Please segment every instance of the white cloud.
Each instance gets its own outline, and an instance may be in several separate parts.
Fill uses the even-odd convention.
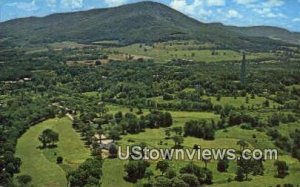
[[[295,18],[291,20],[294,22],[300,22],[300,18]]]
[[[46,0],[47,6],[50,7],[55,7],[57,2],[55,1],[57,0]]]
[[[61,4],[63,8],[79,8],[83,7],[83,0],[61,0]]]
[[[267,0],[263,1],[253,0],[234,0],[235,3],[242,5],[246,6],[245,7],[250,9],[261,17],[264,18],[284,18],[288,17],[284,14],[280,12],[278,12],[278,7],[280,7],[284,5],[286,3],[282,0]]]
[[[203,7],[203,1],[199,0],[195,0],[190,4],[188,4],[187,0],[173,0],[170,4],[171,7],[175,9],[184,13],[189,14],[191,15],[196,13],[198,9]]]
[[[207,16],[211,15],[213,13],[212,10],[207,9],[206,10],[205,5],[203,0],[194,0],[190,3],[189,4],[188,0],[172,0],[170,4],[170,7],[195,18],[197,18],[201,20],[206,20]]]
[[[219,8],[215,11],[217,11],[217,13],[221,14],[223,11],[221,8]]]
[[[235,3],[242,5],[247,5],[252,4],[258,1],[256,0],[234,0]]]
[[[230,18],[242,18],[243,16],[237,11],[233,9],[230,9],[227,14],[227,17]]]
[[[253,11],[257,13],[263,17],[268,18],[280,18],[278,17],[284,18],[287,16],[282,13],[277,13],[273,12],[271,8],[267,7],[262,7],[264,8],[254,8]]]
[[[265,2],[262,4],[264,7],[279,7],[283,5],[284,5],[284,1],[280,0],[269,0]]]
[[[31,2],[19,2],[9,3],[5,5],[7,6],[16,7],[17,9],[21,9],[27,11],[33,11],[38,10],[39,7],[36,4],[36,0],[32,0]]]
[[[279,7],[283,5],[284,5],[284,1],[282,0],[267,0],[263,1],[255,0],[233,0],[236,4],[245,5],[248,7],[259,7],[257,6],[262,7]],[[300,0],[298,0],[299,1],[300,3]]]
[[[226,2],[225,0],[207,0],[207,5],[210,6],[225,6]]]
[[[106,4],[110,7],[119,6],[123,4],[125,4],[129,1],[125,0],[104,0],[105,4]]]

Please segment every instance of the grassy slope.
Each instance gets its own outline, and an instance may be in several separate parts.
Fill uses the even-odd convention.
[[[117,187],[115,186],[124,187],[130,187],[135,186],[131,183],[127,182],[122,178],[127,175],[126,174],[124,170],[124,167],[125,161],[124,161],[117,159],[105,159],[103,166],[103,177],[102,186],[105,187]]]
[[[278,179],[274,177],[276,169],[273,165],[275,161],[267,161],[264,163],[265,169],[265,176],[251,176],[252,180],[251,181],[242,183],[236,182],[227,183],[228,178],[234,179],[236,168],[236,162],[231,160],[230,165],[227,173],[219,173],[216,168],[217,161],[212,161],[208,164],[208,168],[213,171],[214,179],[214,184],[211,186],[232,186],[236,187],[243,186],[264,186],[288,183],[292,180],[294,184],[300,183],[300,178],[296,176],[300,167],[300,163],[296,160],[287,155],[280,155],[278,160],[284,160],[289,164],[290,170],[290,174],[284,179]],[[236,142],[241,139],[246,141],[250,144],[250,148],[256,147],[261,149],[266,148],[276,148],[273,143],[265,133],[254,130],[244,130],[237,127],[232,127],[227,129],[227,131],[218,131],[216,134],[216,139],[212,141],[208,141],[201,139],[190,137],[186,137],[183,146],[191,148],[195,144],[201,145],[202,148],[234,148],[238,150],[240,149]],[[123,137],[119,142],[122,147],[140,142],[146,142],[150,147],[163,148],[170,148],[174,144],[172,140],[166,140],[164,130],[162,127],[161,129],[148,129],[144,132],[133,135],[130,134]],[[125,182],[123,178],[126,174],[123,169],[126,162],[116,159],[112,160],[105,160],[103,171],[104,171],[103,185],[104,187],[123,186],[133,186],[133,184]],[[217,120],[218,116],[212,113],[191,112],[171,112],[174,120],[174,126],[183,126],[184,122],[191,119],[195,119],[212,118]],[[184,160],[181,161],[172,161],[171,166],[177,171],[190,161]],[[129,112],[128,108],[116,106],[109,106],[111,114],[118,111]],[[155,170],[155,161],[151,161],[151,168],[156,174],[160,174]],[[196,161],[196,163],[203,167],[205,165],[200,161]],[[259,104],[263,99],[258,99]],[[254,133],[257,138],[252,138]],[[244,97],[239,103],[243,103]],[[134,141],[134,143],[129,142],[128,140]],[[109,174],[105,174],[106,171]],[[162,146],[160,143],[162,141]]]
[[[142,142],[146,142],[150,147],[163,148],[168,148],[174,144],[172,140],[165,140],[164,128],[159,129],[147,129],[145,132],[133,135],[127,135],[122,138],[118,143],[122,146],[131,145],[128,141],[130,139],[135,141],[135,143]],[[103,179],[103,186],[105,187],[124,186],[129,187],[134,185],[123,180],[123,178],[126,174],[124,171],[124,165],[127,161],[121,161],[117,159],[112,160],[106,159],[104,163],[103,170],[104,174]],[[171,112],[172,116],[173,116],[174,126],[181,126],[187,121],[193,119],[217,119],[220,117],[212,113],[204,112],[187,112],[177,111],[175,112]],[[196,143],[201,145],[204,147],[210,147],[212,144],[216,147],[221,144],[225,140],[220,139],[213,141],[206,141],[199,139],[189,137],[185,139],[184,146],[188,147],[192,147]],[[114,113],[118,111],[129,112],[129,109],[127,108],[114,105],[109,105],[110,113]],[[177,170],[185,165],[188,161],[179,161],[171,164]],[[237,141],[233,140],[228,142],[228,146],[224,146],[229,148],[229,145],[234,145]],[[152,170],[154,170],[154,162],[151,166]],[[163,141],[163,145],[159,145],[160,141]],[[132,111],[136,113],[136,110]],[[147,113],[146,109],[144,112]]]
[[[66,117],[61,119],[51,119],[41,123],[29,129],[18,141],[16,151],[16,155],[22,159],[21,174],[30,174],[33,178],[33,184],[36,186],[49,186],[53,187],[58,186],[67,186],[66,174],[64,170],[68,170],[76,167],[80,163],[81,163],[91,155],[89,149],[85,148],[83,143],[80,138],[80,135],[73,130],[71,123]],[[40,144],[37,138],[42,131],[47,128],[49,128],[59,133],[60,137],[60,140],[57,148],[49,150],[41,150],[37,148]],[[56,157],[53,152],[57,152],[57,156],[63,156],[64,160],[64,164],[60,166],[56,164]]]
[[[252,105],[256,107],[261,107],[263,103],[267,100],[265,97],[262,97],[256,96],[255,99],[251,99],[250,94],[249,97],[249,101],[250,102],[246,103],[246,97],[236,97],[236,99],[233,97],[221,97],[220,101],[217,101],[216,97],[209,97],[214,105],[218,104],[221,105],[225,106],[226,105],[231,105],[235,107],[239,107],[242,105],[246,106],[244,107],[252,106]],[[271,100],[269,100],[270,106],[270,108],[273,108],[273,106],[279,106],[279,104],[274,102]],[[203,97],[206,98],[208,97]]]
[[[292,181],[295,184],[300,183],[300,179],[296,176],[299,171],[300,164],[297,160],[285,155],[280,155],[278,160],[284,160],[289,164],[290,170],[289,169],[290,174],[284,179],[278,179],[273,176],[276,174],[276,169],[273,165],[275,161],[267,161],[264,163],[265,171],[265,176],[251,176],[251,181],[242,183],[236,182],[227,183],[228,178],[234,179],[236,168],[236,162],[231,160],[229,169],[227,173],[219,173],[216,168],[217,161],[212,161],[208,164],[208,168],[213,171],[214,181],[214,186],[264,186],[288,183]],[[261,148],[266,147],[275,148],[272,143],[264,133],[253,131],[243,130],[237,127],[229,128],[227,132],[218,132],[214,141],[208,141],[191,137],[186,137],[183,145],[186,147],[191,147],[195,144],[199,144],[203,148],[234,148],[238,150],[240,149],[236,143],[240,139],[244,139],[250,144],[250,148],[256,147]],[[134,143],[145,142],[151,147],[162,148],[170,148],[174,144],[172,140],[164,140],[164,133],[163,129],[150,129],[142,133],[135,135],[127,135],[119,142],[122,146],[133,144],[128,142],[129,139],[134,140]],[[104,178],[103,185],[104,187],[111,186],[132,186],[133,184],[128,183],[123,180],[125,174],[123,169],[125,162],[117,159],[112,160],[106,160],[107,164],[104,164],[104,171],[109,173]],[[177,171],[190,161],[186,160],[183,160],[181,161],[172,161],[171,166]],[[154,172],[155,166],[156,161],[151,161],[151,167]],[[200,166],[205,167],[202,161],[194,161]],[[252,134],[256,134],[256,138],[257,142],[252,138]],[[163,145],[159,145],[159,141],[163,141]],[[113,178],[109,175],[114,173]]]
[[[147,46],[140,47],[140,44],[135,44],[124,47],[116,48],[111,49],[114,51],[120,51],[118,52],[134,55],[138,55],[151,57],[161,62],[165,62],[174,58],[188,59],[196,61],[215,62],[230,61],[234,61],[241,60],[241,54],[235,51],[229,50],[217,50],[218,55],[212,55],[212,50],[188,50],[188,47],[195,47],[195,44],[191,43],[186,44],[188,45],[181,45],[177,44],[170,46],[167,44],[158,44],[154,46],[154,48]],[[270,58],[272,54],[266,53],[254,53],[247,56],[247,59],[261,59]]]

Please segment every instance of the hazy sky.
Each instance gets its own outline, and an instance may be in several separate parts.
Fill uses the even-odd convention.
[[[242,26],[263,25],[279,26],[294,31],[300,31],[300,0],[160,0],[154,0],[163,3],[192,17],[204,22],[221,22],[225,24]],[[1,21],[22,17],[35,16],[42,16],[58,12],[65,12],[91,9],[96,8],[113,7],[128,3],[137,2],[141,0],[0,0],[1,13],[0,13]]]

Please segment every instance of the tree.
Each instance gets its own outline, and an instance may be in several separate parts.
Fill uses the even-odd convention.
[[[239,167],[240,166],[243,170],[243,172],[245,176],[245,180],[248,180],[248,176],[253,170],[253,162],[255,162],[251,159],[244,159],[241,157],[238,161],[237,163]]]
[[[239,140],[237,143],[237,145],[241,146],[240,147],[241,152],[243,150],[247,147],[248,147],[248,143],[247,142],[243,140]]]
[[[259,175],[263,175],[264,173],[263,159],[259,159],[261,160],[253,160],[252,164],[253,166],[252,171],[254,172],[252,173],[254,176]]]
[[[5,171],[1,171],[0,174],[0,179],[1,183],[0,184],[6,186],[13,186],[12,177],[11,179],[11,174]]]
[[[278,167],[277,168],[277,177],[282,178],[284,178],[287,174],[288,176],[288,168],[289,170],[287,163],[284,161],[278,161],[278,160],[274,162],[274,166]]]
[[[170,179],[167,178],[162,176],[159,176],[155,179],[154,184],[153,186],[158,187],[171,187],[171,183],[172,184]]]
[[[205,169],[205,176],[204,183],[207,184],[212,184],[213,182],[213,176],[212,171],[211,171],[207,169]]]
[[[165,128],[165,133],[166,139],[169,139],[171,135],[171,129],[167,128],[166,130]]]
[[[163,125],[164,127],[168,127],[172,126],[173,122],[172,116],[171,113],[167,112],[165,112],[164,115],[164,124]]]
[[[95,159],[88,159],[77,168],[77,170],[69,172],[67,175],[67,177],[70,187],[85,186],[91,185],[92,186],[99,186],[100,181],[102,174],[102,160],[97,158],[93,158]]]
[[[270,103],[269,100],[265,100],[263,103],[263,106],[267,108],[270,107]]]
[[[169,167],[169,163],[165,160],[161,160],[163,161],[159,161],[156,166],[156,169],[161,171],[162,175],[166,172]]]
[[[222,159],[218,161],[217,166],[217,170],[220,172],[227,172],[227,170],[229,166],[229,160],[226,159]]]
[[[179,127],[173,127],[172,129],[175,133],[177,135],[181,136],[183,131],[182,127],[178,126]]]
[[[29,175],[19,175],[21,176],[17,176],[16,178],[18,182],[20,185],[21,186],[25,186],[31,182],[32,181],[32,177]]]
[[[124,136],[127,132],[128,127],[128,123],[127,120],[121,120],[120,123],[119,123],[122,129],[122,133]]]
[[[120,123],[123,118],[123,113],[120,111],[116,113],[114,117],[116,121],[116,123]]]
[[[180,169],[180,173],[182,174],[186,173],[191,174],[193,174],[199,178],[200,178],[202,174],[201,172],[201,168],[197,165],[196,165],[192,162],[188,163],[187,165]]]
[[[170,179],[171,179],[175,177],[176,177],[177,173],[176,175],[176,171],[170,168],[168,168],[165,174],[166,177]]]
[[[116,145],[115,144],[111,144],[109,147],[109,157],[112,158],[116,158],[118,153],[118,149]]]
[[[217,94],[216,100],[219,101],[221,100],[221,95],[219,94]]]
[[[149,168],[147,168],[145,172],[145,173],[144,177],[148,179],[149,182],[151,178],[151,177],[155,175],[154,174],[153,171]]]
[[[203,161],[205,165],[204,169],[205,168],[206,171],[207,169],[207,165],[210,161],[210,159],[208,159],[202,158]]]
[[[200,183],[198,179],[195,175],[186,173],[184,174],[182,174],[180,178],[186,183],[190,186],[193,187],[199,187],[200,185]]]
[[[125,166],[125,171],[127,172],[127,176],[126,178],[128,181],[135,182],[139,179],[143,178],[145,174],[146,168],[149,167],[149,163],[145,161],[141,160],[130,160]]]
[[[181,136],[176,135],[176,136],[173,137],[173,141],[175,142],[175,146],[173,147],[177,148],[181,148],[182,146],[180,145],[184,142],[184,138]]]
[[[271,115],[268,119],[268,122],[270,126],[278,126],[280,123],[280,116],[281,118],[280,114],[276,113],[273,113],[272,116]]]
[[[175,177],[171,179],[172,187],[189,187],[189,185],[181,179],[177,178],[179,177]]]
[[[50,143],[53,147],[54,143],[55,143],[59,141],[59,134],[55,132],[50,129],[46,129],[46,131],[45,129],[39,137],[38,136],[39,141],[43,144],[43,148],[46,148]]]
[[[235,180],[239,181],[241,181],[239,182],[244,181],[245,177],[244,171],[242,167],[238,166],[237,168]]]
[[[96,60],[95,65],[98,66],[102,64],[100,60]]]
[[[246,96],[245,101],[246,104],[250,103],[249,102],[249,98],[250,97]]]
[[[210,140],[214,139],[215,130],[215,126],[214,121],[198,120],[199,121],[192,120],[185,123],[184,130],[185,136],[192,136],[205,139]]]
[[[292,134],[293,140],[292,153],[293,157],[297,158],[300,162],[300,130],[298,129],[297,128],[294,134]]]
[[[113,128],[114,129],[111,129],[109,133],[109,137],[114,140],[119,140],[120,138],[120,133],[117,129]]]
[[[61,164],[63,161],[63,157],[59,156],[58,156],[56,160],[57,165],[58,164]]]

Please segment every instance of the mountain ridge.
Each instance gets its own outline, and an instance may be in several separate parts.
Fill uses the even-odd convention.
[[[148,1],[124,5],[117,7],[75,12],[53,14],[43,17],[31,17],[12,20],[0,23],[0,38],[10,41],[16,45],[20,44],[36,44],[57,42],[64,41],[73,41],[83,43],[88,43],[103,40],[117,40],[124,45],[134,43],[148,43],[178,39],[194,39],[203,42],[212,42],[223,48],[233,48],[237,49],[246,48],[253,49],[274,48],[279,45],[284,45],[283,42],[296,41],[287,36],[282,40],[271,38],[269,33],[261,32],[255,32],[256,34],[250,35],[248,30],[242,27],[228,26],[224,26],[223,24],[203,23],[160,3]],[[292,44],[299,44],[294,42]]]

